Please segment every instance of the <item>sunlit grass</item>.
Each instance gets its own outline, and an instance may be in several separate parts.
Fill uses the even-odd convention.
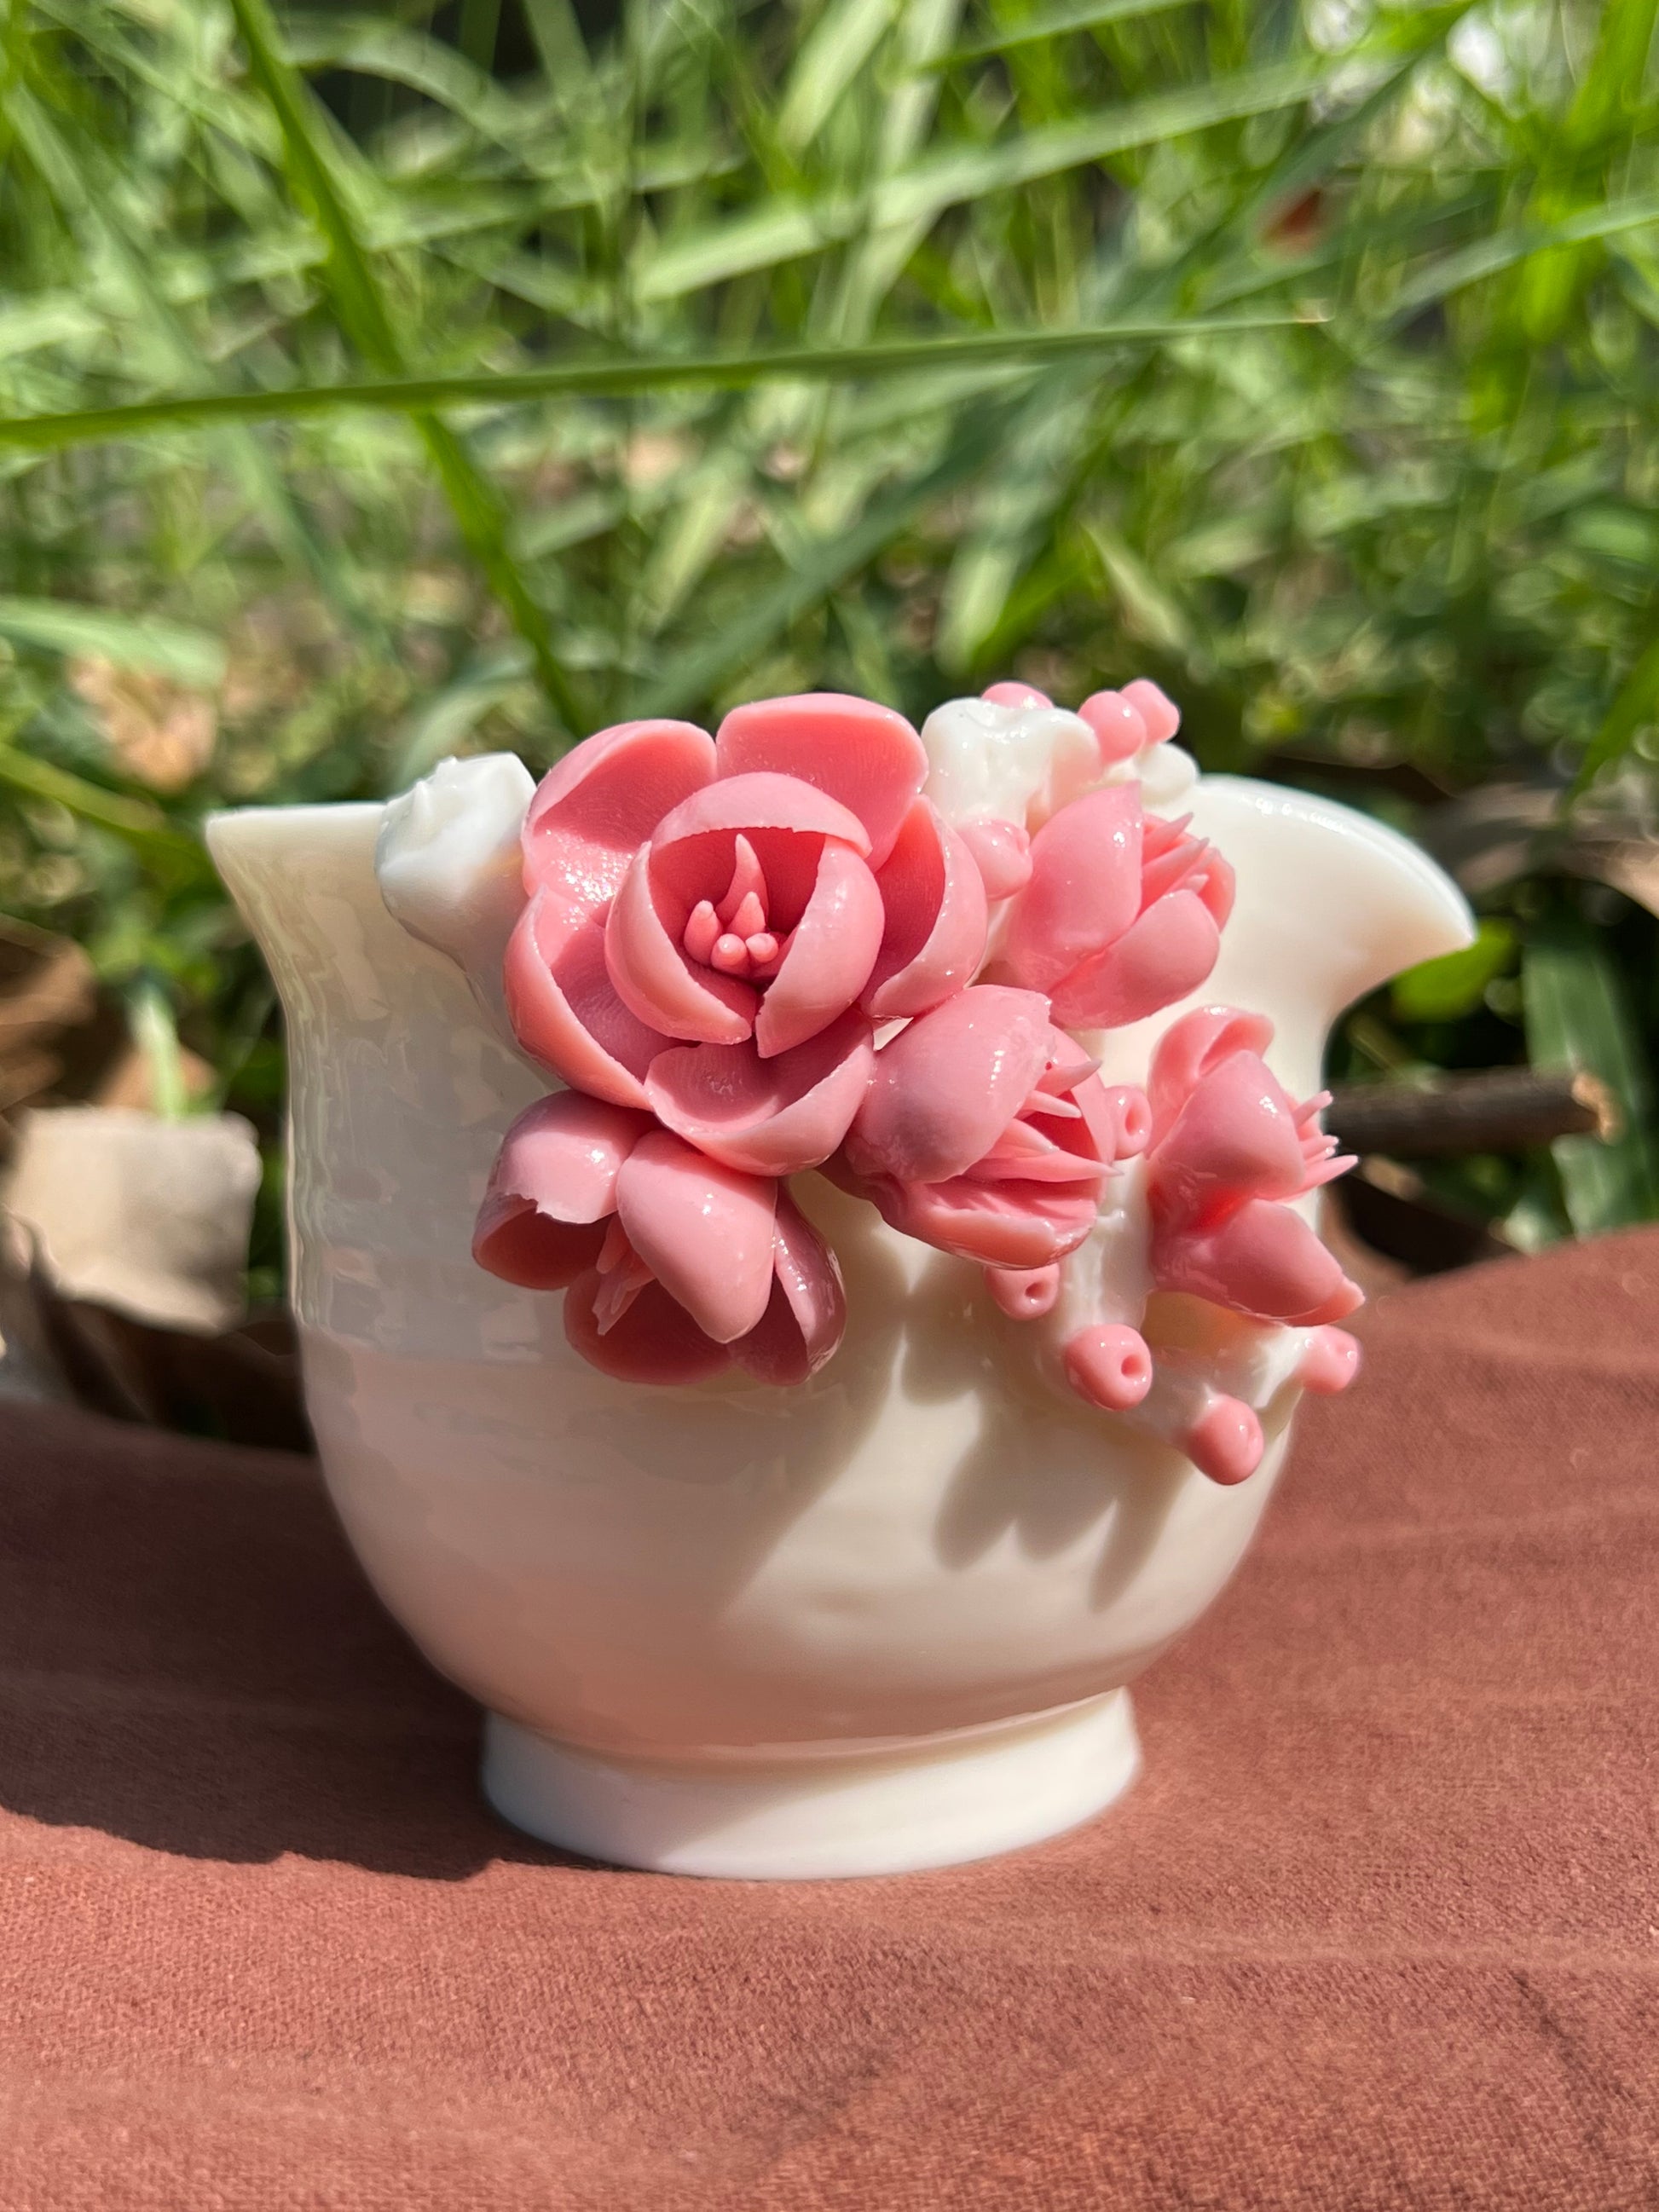
[[[1180,697],[1206,762],[1300,777],[1418,824],[1430,802],[1493,781],[1557,797],[1579,781],[1626,842],[1644,833],[1659,680],[1659,204],[1653,0],[1429,7],[1237,0],[639,2],[590,42],[562,0],[471,11],[409,6],[272,13],[265,0],[0,0],[0,902],[86,940],[110,988],[173,1013],[231,1099],[270,1119],[281,1074],[265,988],[192,841],[209,805],[383,793],[455,747],[514,746],[540,765],[575,734],[646,710],[708,716],[756,690],[855,687],[912,711],[1016,669],[1065,697],[1146,671]],[[1429,1019],[1381,1002],[1343,1047],[1348,1069],[1567,1055],[1596,1064],[1637,1109],[1619,1174],[1515,1160],[1455,1170],[1459,1195],[1484,1212],[1589,1228],[1653,1210],[1644,1062],[1659,1030],[1653,926],[1619,890],[1583,895],[1547,835],[1487,890],[1512,951]],[[143,673],[153,720],[217,731],[201,759],[112,725],[88,668]]]

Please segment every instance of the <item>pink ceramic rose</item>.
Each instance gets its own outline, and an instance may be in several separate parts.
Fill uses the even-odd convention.
[[[1362,1304],[1363,1295],[1304,1219],[1286,1202],[1334,1178],[1353,1164],[1317,1125],[1328,1093],[1300,1104],[1289,1097],[1261,1058],[1273,1034],[1267,1018],[1224,1007],[1206,1007],[1186,1015],[1159,1040],[1148,1085],[1152,1127],[1146,1167],[1152,1277],[1160,1288],[1188,1293],[1257,1320],[1308,1328],[1338,1321]]]
[[[983,957],[988,915],[982,882],[965,848],[921,793],[928,763],[915,730],[896,712],[854,697],[815,695],[747,704],[728,715],[714,738],[687,723],[648,720],[610,729],[580,744],[543,781],[523,831],[528,904],[509,944],[504,970],[508,1012],[524,1048],[571,1085],[617,1105],[647,1110],[711,1157],[750,1171],[783,1176],[818,1164],[839,1145],[872,1076],[874,1023],[921,1014],[969,981]]]
[[[1048,996],[1054,1019],[1061,1028],[1094,1032],[1134,1023],[1199,988],[1213,968],[1235,891],[1231,869],[1206,842],[1188,834],[1186,818],[1171,821],[1145,811],[1139,781],[1124,779],[1125,766],[1167,742],[1179,728],[1179,714],[1158,686],[1140,678],[1119,691],[1096,692],[1073,716],[1054,714],[1047,695],[1018,683],[994,684],[983,695],[984,704],[1018,715],[1048,713],[1062,732],[1019,820],[975,807],[957,826],[998,909],[989,976]]]
[[[1135,1023],[1200,987],[1213,969],[1233,896],[1232,871],[1211,846],[1188,833],[1184,821],[1170,822],[1144,811],[1138,785],[1120,782],[1078,798],[1053,815],[1030,842],[1030,876],[1006,908],[997,972],[1022,988],[1048,994],[1054,1021],[1067,1030],[1098,1030]]]
[[[874,1076],[836,1166],[837,1180],[875,1205],[890,1224],[939,1249],[1000,1271],[1045,1271],[1086,1238],[1097,1216],[1101,1192],[1115,1163],[1137,1152],[1146,1141],[1150,1117],[1141,1092],[1102,1085],[1092,1060],[1051,1021],[1047,1000],[1034,992],[984,985],[970,987],[904,1029],[877,1054]],[[1040,1312],[1042,1304],[1022,1299],[1023,1310]]]
[[[696,1382],[735,1364],[771,1383],[802,1382],[835,1352],[846,1316],[838,1264],[775,1180],[744,1174],[703,1156],[643,1113],[569,1090],[538,1101],[515,1121],[504,1139],[474,1232],[473,1257],[491,1273],[528,1288],[565,1291],[564,1326],[571,1343],[592,1364],[625,1381]]]

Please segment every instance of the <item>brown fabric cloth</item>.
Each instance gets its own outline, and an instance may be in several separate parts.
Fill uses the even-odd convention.
[[[475,1717],[412,1656],[357,1579],[306,1461],[204,1446],[28,1407],[0,1425],[0,2203],[9,2212],[213,2207],[240,2212],[567,2212],[1135,2208],[1520,2208],[1596,2212],[1659,2203],[1659,1234],[1626,1237],[1401,1291],[1369,1317],[1369,1373],[1348,1400],[1310,1408],[1286,1486],[1233,1589],[1138,1693],[1149,1771],[1122,1806],[1088,1829],[1013,1858],[932,1875],[799,1887],[678,1881],[564,1862],[497,1825],[474,1794]]]

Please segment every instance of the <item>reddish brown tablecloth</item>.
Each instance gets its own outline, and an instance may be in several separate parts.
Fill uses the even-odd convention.
[[[9,2212],[75,2208],[733,2212],[750,2207],[1070,2212],[1083,2207],[1506,2207],[1594,2212],[1659,2203],[1659,1235],[1483,1270],[1393,1297],[1370,1317],[1368,1378],[1349,1400],[1313,1410],[1263,1540],[1229,1595],[1139,1693],[1149,1772],[1124,1805],[1091,1828],[1015,1858],[935,1875],[801,1887],[673,1881],[565,1863],[504,1831],[475,1799],[473,1715],[413,1656],[363,1590],[304,1461],[209,1448],[55,1413],[9,1410],[0,1428],[0,2203]]]

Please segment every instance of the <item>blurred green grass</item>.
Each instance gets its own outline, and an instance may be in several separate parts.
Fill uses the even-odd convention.
[[[1593,1067],[1627,1109],[1618,1146],[1442,1166],[1436,1187],[1527,1243],[1652,1215],[1659,988],[1650,836],[1659,702],[1659,101],[1653,0],[1383,6],[1364,0],[647,0],[577,17],[566,0],[273,10],[265,0],[0,0],[0,908],[82,941],[149,1050],[167,1029],[213,1070],[209,1093],[276,1132],[282,1045],[268,987],[203,860],[197,824],[210,805],[385,794],[451,750],[513,746],[539,768],[576,734],[646,710],[709,717],[741,696],[817,686],[865,690],[913,713],[1013,670],[1066,700],[1145,672],[1176,696],[1205,764],[1288,778],[1380,811],[1458,860],[1486,919],[1478,952],[1358,1009],[1334,1047],[1334,1073],[1393,1079],[1522,1060]],[[276,1260],[275,1180],[255,1259]]]

